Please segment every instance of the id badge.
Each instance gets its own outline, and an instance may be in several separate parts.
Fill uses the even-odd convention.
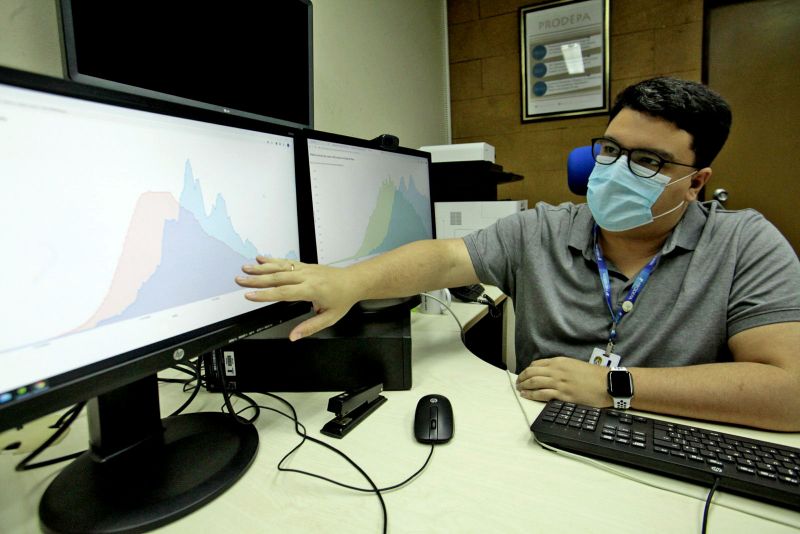
[[[592,364],[607,367],[619,367],[622,358],[618,355],[613,353],[606,354],[605,350],[598,347],[595,347],[588,361]]]

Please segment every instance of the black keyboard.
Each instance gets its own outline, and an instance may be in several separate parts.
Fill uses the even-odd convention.
[[[473,284],[473,285],[454,287],[456,288],[449,288],[451,295],[458,300],[465,302],[475,302],[485,294],[485,288],[480,284]]]
[[[800,511],[800,449],[631,414],[608,408],[601,409],[558,401],[550,401],[530,427],[539,442],[562,449],[709,486],[719,477],[719,489]]]

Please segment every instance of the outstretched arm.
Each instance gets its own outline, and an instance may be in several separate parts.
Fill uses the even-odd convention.
[[[478,280],[464,242],[460,239],[418,241],[345,268],[337,268],[282,259],[258,258],[258,265],[245,265],[242,270],[248,275],[235,278],[239,285],[258,290],[246,294],[247,299],[259,302],[290,301],[311,301],[317,315],[296,326],[290,334],[291,341],[311,335],[335,323],[357,302],[363,300],[407,296],[430,290],[476,283]]]

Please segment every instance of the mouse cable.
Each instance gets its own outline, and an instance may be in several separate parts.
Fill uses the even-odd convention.
[[[706,530],[709,510],[712,498],[718,486],[720,481],[720,477],[715,477],[714,482],[710,489],[705,503],[702,521],[701,533],[706,534]]]
[[[255,405],[261,408],[275,412],[293,421],[295,426],[295,431],[302,439],[300,443],[293,448],[278,462],[278,471],[293,472],[325,480],[334,483],[338,483],[334,481],[312,473],[282,467],[283,462],[303,445],[307,440],[322,446],[330,450],[343,458],[361,474],[372,487],[372,489],[367,491],[375,494],[379,500],[383,517],[383,528],[382,532],[386,534],[388,525],[388,516],[386,506],[381,491],[365,471],[344,453],[335,447],[325,442],[307,435],[306,428],[299,420],[296,411],[290,402],[277,395],[267,392],[258,392],[264,395],[272,398],[286,405],[291,412],[291,416],[277,409],[265,406]]]
[[[300,448],[305,440],[310,441],[327,448],[333,448],[327,443],[308,436],[304,425],[287,414],[277,409],[265,406],[261,406],[261,408],[275,412],[295,422],[302,432],[297,432],[303,439],[300,443],[282,458],[278,465],[279,471],[292,472],[302,474],[317,478],[348,489],[368,493],[376,491],[371,488],[363,488],[346,484],[317,474],[291,468],[284,468],[283,464],[294,452]],[[404,480],[396,484],[390,486],[378,488],[378,491],[383,493],[401,488],[417,477],[427,466],[432,456],[435,444],[431,444],[431,449],[423,465],[415,472]]]

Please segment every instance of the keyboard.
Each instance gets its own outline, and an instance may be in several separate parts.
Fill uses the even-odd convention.
[[[573,452],[634,467],[704,485],[710,487],[719,478],[718,489],[800,511],[800,449],[720,432],[716,432],[606,408],[597,408],[559,401],[549,401],[532,425],[531,430],[539,442]]]
[[[480,284],[473,284],[473,285],[454,287],[456,288],[448,288],[452,296],[453,297],[463,302],[474,302],[484,295],[486,289]]]

